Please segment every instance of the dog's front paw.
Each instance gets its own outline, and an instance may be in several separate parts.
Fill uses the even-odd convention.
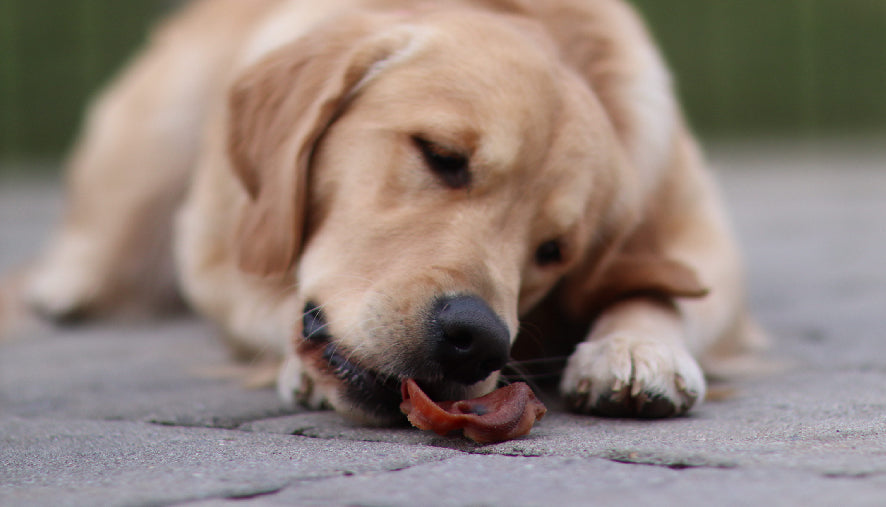
[[[95,310],[95,306],[102,293],[106,291],[111,284],[111,279],[102,273],[107,273],[108,263],[101,262],[99,253],[101,242],[96,238],[89,238],[66,231],[62,234],[57,242],[52,245],[45,258],[32,267],[23,286],[25,300],[31,310],[43,318],[59,322],[67,322],[81,319]]]
[[[561,382],[561,391],[574,411],[616,417],[662,418],[683,414],[704,396],[705,382],[699,366],[682,344],[678,345],[663,342],[653,337],[622,334],[615,334],[603,338],[581,343],[569,360]]]
[[[58,322],[68,322],[78,320],[88,313],[95,291],[91,280],[80,271],[52,265],[47,265],[36,271],[25,290],[25,298],[28,305],[36,314],[43,318]]]
[[[286,402],[293,406],[297,404],[313,409],[327,409],[331,407],[325,396],[317,389],[313,380],[306,372],[300,359],[294,354],[289,354],[280,368],[277,379],[277,390],[280,397]]]

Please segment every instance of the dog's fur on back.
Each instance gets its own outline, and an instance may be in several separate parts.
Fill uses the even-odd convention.
[[[559,386],[575,411],[652,418],[683,413],[705,394],[700,362],[736,352],[755,341],[744,307],[739,262],[714,187],[680,115],[664,65],[634,11],[618,0],[478,0],[474,1],[348,0],[201,0],[192,3],[155,32],[148,46],[94,106],[70,163],[69,205],[61,231],[26,285],[31,306],[48,316],[100,315],[160,308],[181,294],[190,305],[221,328],[227,341],[243,353],[286,357],[277,383],[283,396],[314,406],[327,404],[358,420],[381,424],[398,418],[396,383],[412,376],[437,397],[469,397],[494,389],[502,362],[500,340],[524,354],[572,352]],[[444,329],[452,320],[468,337]]]

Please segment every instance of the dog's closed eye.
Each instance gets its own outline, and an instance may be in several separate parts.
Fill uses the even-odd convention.
[[[470,185],[471,177],[468,157],[456,151],[444,147],[418,136],[413,136],[413,141],[421,153],[428,168],[447,186],[453,189],[462,189]]]

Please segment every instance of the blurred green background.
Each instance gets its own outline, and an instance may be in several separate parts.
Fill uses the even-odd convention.
[[[633,0],[646,17],[673,68],[686,111],[695,129],[705,138],[799,138],[868,136],[886,133],[886,0]],[[86,100],[98,91],[144,39],[149,25],[178,3],[173,0],[0,0],[0,162],[55,160],[62,156],[74,137]]]

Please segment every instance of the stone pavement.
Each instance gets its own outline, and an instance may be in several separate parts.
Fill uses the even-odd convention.
[[[408,429],[373,429],[353,426],[332,413],[285,410],[270,390],[248,390],[238,382],[206,374],[230,363],[207,325],[189,318],[139,325],[91,324],[65,329],[42,328],[0,345],[0,505],[219,505],[228,503],[266,505],[886,505],[886,175],[886,153],[866,146],[757,146],[715,148],[712,153],[748,259],[752,307],[773,338],[772,356],[786,367],[768,375],[734,381],[719,389],[733,395],[702,405],[688,417],[662,421],[629,421],[582,417],[554,410],[526,438],[485,447]],[[27,259],[40,245],[59,207],[57,187],[43,182],[0,180],[0,271]]]

